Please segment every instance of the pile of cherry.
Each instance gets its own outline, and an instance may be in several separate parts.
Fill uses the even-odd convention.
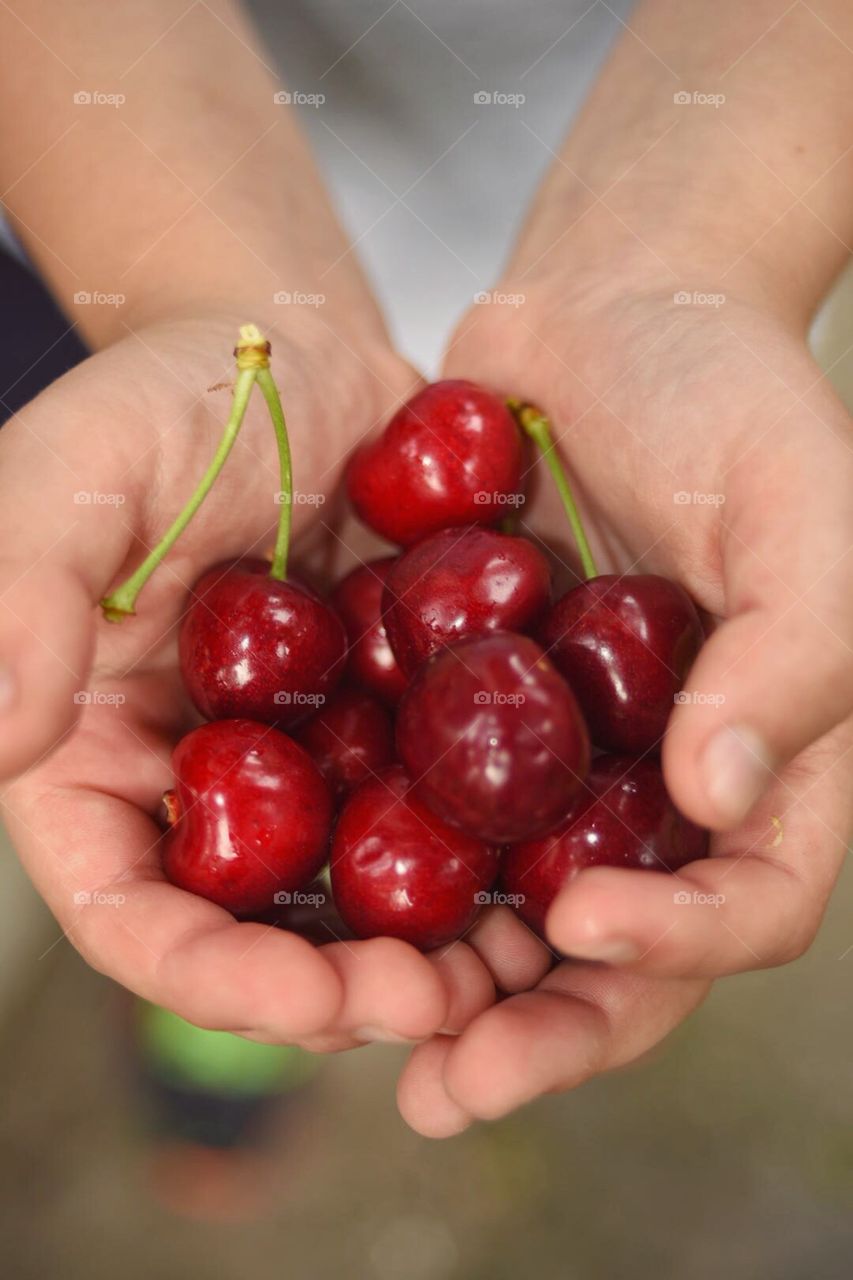
[[[595,575],[553,601],[550,561],[535,542],[495,528],[518,508],[531,436],[562,483],[544,419],[466,381],[444,381],[426,387],[396,413],[381,436],[355,453],[346,472],[349,497],[363,523],[401,550],[353,569],[334,589],[329,600],[260,559],[217,565],[197,582],[179,633],[180,666],[188,694],[207,723],[189,732],[175,748],[162,860],[169,880],[246,918],[267,920],[323,938],[345,931],[357,937],[394,936],[427,950],[462,936],[488,901],[506,902],[539,934],[554,896],[578,871],[595,864],[671,871],[706,854],[706,834],[676,812],[665,788],[657,753],[667,720],[703,637],[697,609],[680,585],[657,575]],[[328,862],[335,920],[329,923],[328,883],[316,880]],[[564,475],[560,492],[572,504]]]

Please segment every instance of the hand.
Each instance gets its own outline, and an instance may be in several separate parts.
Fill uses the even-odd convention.
[[[56,382],[3,430],[0,447],[4,499],[0,513],[0,650],[10,696],[0,721],[0,775],[22,774],[3,794],[7,825],[31,877],[68,936],[92,965],[136,992],[199,1024],[319,1049],[344,1047],[366,1038],[422,1038],[444,1027],[458,1027],[493,998],[491,977],[465,945],[448,958],[429,960],[401,942],[334,943],[318,950],[296,935],[233,920],[226,911],[166,883],[159,865],[157,813],[170,779],[170,748],[193,719],[177,670],[175,629],[197,576],[214,562],[271,546],[277,511],[273,499],[279,485],[273,433],[259,392],[255,395],[233,454],[197,518],[140,597],[138,616],[116,627],[102,620],[95,604],[157,540],[188,497],[213,454],[231,398],[214,384],[230,381],[238,323],[246,318],[206,314],[137,330]],[[297,489],[331,497],[345,454],[418,380],[378,339],[333,338],[331,324],[300,313],[298,322],[267,329],[292,435]],[[332,503],[295,509],[297,545],[313,538],[339,550]]]
[[[548,918],[549,939],[560,953],[574,956],[543,976],[534,989],[481,1013],[458,1040],[442,1038],[415,1050],[400,1085],[401,1106],[413,1126],[432,1135],[458,1131],[474,1117],[495,1118],[541,1092],[563,1088],[645,1051],[697,1004],[712,977],[786,962],[801,954],[813,939],[845,851],[853,817],[848,754],[853,741],[853,526],[849,498],[853,481],[853,441],[848,416],[808,353],[802,331],[749,301],[731,295],[721,307],[675,305],[672,296],[635,284],[616,265],[609,279],[557,276],[544,286],[511,279],[500,292],[527,295],[520,309],[478,307],[467,317],[450,352],[446,371],[530,400],[548,412],[578,489],[601,570],[654,571],[677,577],[718,624],[690,674],[683,703],[674,708],[662,758],[673,798],[689,816],[715,830],[710,857],[670,877],[608,868],[586,870],[560,895]],[[565,520],[539,466],[523,529],[572,560]],[[497,968],[529,943],[520,924],[506,915],[484,955],[504,990]]]

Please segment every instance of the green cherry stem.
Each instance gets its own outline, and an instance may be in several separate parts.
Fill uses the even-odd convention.
[[[211,490],[229,455],[240,430],[252,390],[260,372],[265,371],[269,360],[269,347],[255,325],[245,325],[240,328],[240,339],[235,350],[238,373],[235,381],[230,415],[214,457],[189,501],[161,540],[134,572],[113,592],[100,602],[106,620],[117,622],[135,613],[136,600],[146,583],[185,529]]]
[[[537,445],[553,477],[571,527],[581,560],[584,575],[587,580],[596,577],[598,573],[567,475],[555,445],[548,419],[534,406],[513,401],[508,402],[525,434]]]
[[[273,424],[278,448],[280,471],[280,493],[281,511],[269,577],[279,581],[286,580],[292,520],[293,490],[291,453],[286,422],[277,387],[269,369],[265,367],[257,372],[257,382],[266,402]]]

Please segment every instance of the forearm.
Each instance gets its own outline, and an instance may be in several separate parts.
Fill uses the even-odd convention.
[[[717,0],[644,0],[636,10],[544,185],[522,236],[513,266],[515,276],[547,280],[560,261],[633,272],[673,286],[761,296],[800,318],[808,316],[845,260],[853,239],[853,161],[848,151],[853,130],[853,96],[850,91],[853,12],[847,0],[820,0],[809,9],[779,0]]]
[[[204,305],[259,309],[280,291],[325,295],[339,313],[356,315],[362,329],[381,324],[352,255],[345,257],[347,246],[296,121],[296,108],[273,101],[278,86],[239,8],[226,0],[216,0],[177,19],[169,0],[147,0],[133,6],[131,31],[120,7],[97,0],[31,0],[25,7],[13,0],[14,8],[0,7],[0,44],[9,56],[0,88],[0,191],[17,231],[62,304],[73,312],[90,341],[99,346],[125,331],[121,326]],[[72,308],[75,292],[124,295],[126,305]],[[119,105],[75,102],[75,94],[97,92],[124,96]]]

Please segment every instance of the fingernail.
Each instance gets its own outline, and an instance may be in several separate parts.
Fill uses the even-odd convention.
[[[579,947],[572,944],[568,950],[569,958],[602,962],[614,964],[626,964],[638,958],[639,950],[634,943],[624,939],[604,939],[588,940]]]
[[[353,1030],[352,1034],[356,1039],[366,1042],[397,1043],[412,1043],[411,1039],[380,1027],[370,1026],[364,1026]]]
[[[11,668],[4,665],[0,665],[0,713],[3,713],[10,709],[15,699],[16,693],[16,683]]]
[[[748,728],[727,727],[720,728],[713,736],[705,749],[703,768],[708,796],[717,810],[721,820],[733,825],[744,818],[763,792],[771,776],[771,768],[767,751],[760,737]]]

